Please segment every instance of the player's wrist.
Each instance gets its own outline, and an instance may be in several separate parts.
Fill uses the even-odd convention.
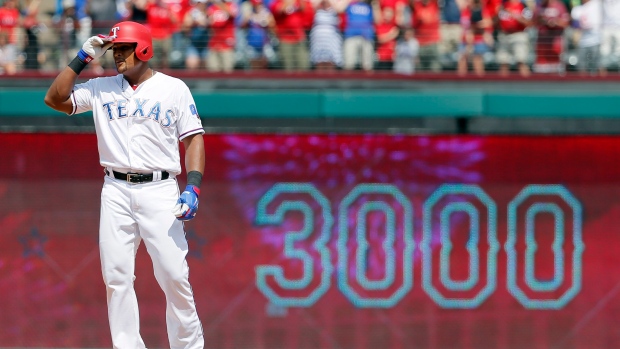
[[[200,187],[202,179],[202,175],[203,174],[198,171],[189,171],[187,175],[187,182],[188,186],[191,185],[195,187],[198,189],[198,193],[196,194],[199,194],[199,187]]]
[[[81,60],[79,56],[76,56],[68,65],[68,67],[72,69],[78,76],[81,72],[88,64],[82,60]]]
[[[77,57],[83,62],[87,64],[91,62],[93,59],[93,57],[87,53],[84,49],[80,49],[77,54]]]

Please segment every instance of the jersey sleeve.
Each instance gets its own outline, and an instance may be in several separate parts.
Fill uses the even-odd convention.
[[[177,123],[177,129],[179,136],[179,141],[191,135],[205,132],[194,100],[188,87],[183,84],[179,106],[179,117]]]
[[[72,101],[73,107],[72,115],[81,113],[92,110],[93,98],[93,82],[94,81],[90,80],[84,83],[76,84],[70,97]]]

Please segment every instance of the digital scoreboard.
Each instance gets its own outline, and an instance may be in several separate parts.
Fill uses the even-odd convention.
[[[560,348],[591,349],[620,347],[620,332],[616,328],[620,304],[620,138],[603,136],[435,136],[368,134],[205,134],[206,164],[197,218],[186,224],[191,281],[208,348],[353,348],[357,349],[460,348]],[[110,347],[104,286],[100,274],[97,241],[102,175],[94,134],[0,134],[3,155],[0,159],[0,242],[0,347]],[[135,284],[140,306],[143,336],[149,347],[166,347],[165,300],[154,278],[149,254],[143,247],[138,252]]]

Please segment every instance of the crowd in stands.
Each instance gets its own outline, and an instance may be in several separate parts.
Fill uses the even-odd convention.
[[[87,38],[98,33],[107,33],[112,24],[125,19],[140,22],[150,27],[153,37],[153,68],[219,71],[274,69],[289,71],[333,71],[337,70],[390,71],[401,74],[449,71],[462,75],[483,75],[491,70],[500,74],[563,73],[570,69],[586,75],[604,75],[617,70],[620,57],[620,0],[0,0],[0,74],[13,74],[29,70],[51,71],[61,69],[71,60]],[[105,68],[114,68],[110,57],[104,58],[90,65],[95,72],[103,74]]]

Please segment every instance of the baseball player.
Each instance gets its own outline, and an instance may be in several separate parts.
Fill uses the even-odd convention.
[[[56,77],[45,97],[45,103],[52,108],[70,115],[92,110],[97,136],[100,161],[105,173],[101,197],[101,208],[99,244],[103,277],[107,290],[108,311],[113,347],[119,349],[138,349],[146,347],[139,333],[139,315],[136,295],[133,287],[135,255],[139,245],[143,240],[152,260],[156,279],[165,294],[167,302],[166,317],[170,348],[204,348],[202,327],[198,317],[189,280],[189,272],[186,257],[188,246],[184,231],[183,221],[192,219],[196,214],[205,159],[203,137],[204,131],[192,96],[188,88],[182,81],[151,69],[147,63],[153,55],[151,34],[147,28],[135,22],[121,22],[112,27],[108,36],[93,36],[84,43],[76,58]],[[91,60],[101,57],[111,47],[118,75],[92,79],[76,85],[78,76]],[[179,149],[179,140],[184,144],[188,186],[180,195],[176,177],[181,171]]]

